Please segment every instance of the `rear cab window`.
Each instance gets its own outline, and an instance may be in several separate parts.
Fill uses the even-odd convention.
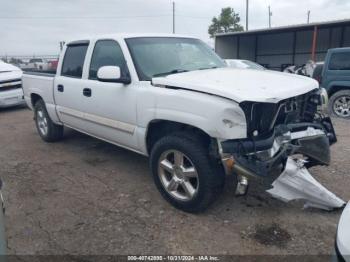
[[[82,78],[83,69],[85,58],[89,43],[88,41],[82,41],[76,43],[68,44],[67,47],[64,57],[61,73],[61,77],[62,76],[77,78]]]
[[[328,68],[330,70],[350,70],[350,52],[337,52],[332,54],[330,60]]]

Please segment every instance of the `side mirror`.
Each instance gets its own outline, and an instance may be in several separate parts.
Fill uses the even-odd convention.
[[[97,79],[102,82],[109,82],[118,83],[129,84],[132,82],[131,81],[130,77],[122,77],[121,75],[121,71],[120,67],[116,66],[104,66],[100,68],[99,68],[97,72]]]

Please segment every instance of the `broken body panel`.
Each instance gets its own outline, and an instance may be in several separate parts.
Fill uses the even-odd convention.
[[[331,144],[337,141],[336,135],[330,118],[319,112],[319,107],[322,106],[321,92],[317,89],[306,94],[289,99],[283,100],[276,104],[245,102],[241,103],[240,105],[245,113],[247,121],[247,138],[220,141],[221,154],[232,155],[236,163],[257,176],[264,177],[268,176],[272,170],[278,169],[282,172],[289,156],[297,154],[305,155],[310,165],[328,165],[330,162],[330,153],[329,148]]]
[[[274,197],[285,202],[298,199],[302,200],[306,200],[304,207],[312,207],[327,210],[344,207],[345,202],[329,191],[313,178],[304,165],[303,160],[296,161],[292,158],[288,158],[285,170],[272,184],[273,188],[266,191]]]
[[[300,163],[307,163],[308,167],[315,165],[330,165],[330,145],[338,141],[330,118],[321,113],[319,109],[322,105],[323,100],[319,91],[314,91],[298,97],[280,102],[276,105],[264,105],[258,104],[258,110],[254,111],[254,103],[243,103],[242,107],[246,115],[248,131],[247,139],[227,140],[220,142],[221,153],[226,156],[226,160],[231,157],[231,170],[241,176],[238,180],[238,194],[245,194],[243,188],[247,188],[247,181],[241,177],[254,177],[267,178],[271,181],[273,174],[281,174],[272,184],[273,188],[267,191],[274,197],[286,202],[298,199],[303,199],[307,201],[306,206],[329,210],[342,207],[344,202],[326,189],[313,178],[304,165],[299,165],[290,157],[299,155]]]
[[[151,81],[157,86],[172,89],[181,89],[228,98],[236,102],[244,113],[246,122],[246,137],[234,139],[217,139],[219,153],[226,172],[230,173],[235,172],[238,176],[238,184],[236,190],[237,195],[246,194],[248,186],[248,177],[264,178],[270,188],[274,187],[270,192],[274,197],[286,201],[294,199],[306,199],[311,206],[327,209],[337,208],[342,206],[344,202],[328,191],[312,178],[305,167],[296,169],[290,157],[298,155],[307,162],[307,166],[330,164],[330,145],[337,141],[336,135],[331,120],[323,111],[327,108],[328,98],[326,92],[318,87],[315,81],[304,77],[290,78],[290,82],[286,82],[286,75],[269,71],[259,72],[260,77],[250,78],[246,76],[249,72],[242,70],[233,71],[229,69],[221,68],[219,69],[182,73],[161,78],[155,78]],[[252,85],[240,85],[240,79],[250,80]],[[222,119],[225,124],[230,125],[230,120]],[[282,83],[282,77],[284,85],[277,87],[276,82]],[[292,179],[297,183],[297,187],[293,187]],[[235,88],[230,87],[234,81]],[[272,182],[280,175],[276,182]],[[193,81],[187,81],[189,77]],[[270,81],[276,81],[272,85]],[[296,89],[297,85],[302,89]],[[325,197],[323,202],[321,196]]]

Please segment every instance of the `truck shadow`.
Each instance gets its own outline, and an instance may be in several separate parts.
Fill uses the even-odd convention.
[[[9,113],[17,111],[31,110],[25,105],[20,105],[22,106],[17,106],[11,107],[1,108],[0,106],[0,113]]]
[[[92,167],[103,167],[110,166],[111,162],[119,163],[124,166],[130,165],[130,167],[135,167],[135,163],[137,163],[138,169],[143,169],[144,173],[150,174],[148,167],[148,158],[144,156],[121,147],[104,141],[90,136],[88,135],[69,128],[65,128],[64,133],[64,139],[60,143],[64,144],[69,147],[73,147],[77,151],[81,152],[81,160],[86,164]],[[118,166],[113,166],[114,168],[118,168]]]

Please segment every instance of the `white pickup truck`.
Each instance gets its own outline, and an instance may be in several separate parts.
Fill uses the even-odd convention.
[[[208,46],[198,39],[173,35],[128,35],[124,34],[89,38],[68,42],[61,53],[56,75],[25,72],[23,78],[25,99],[29,107],[34,110],[35,120],[39,135],[47,142],[53,142],[62,138],[64,125],[95,137],[150,157],[150,165],[156,185],[163,197],[177,208],[190,212],[201,212],[218,196],[224,185],[226,174],[234,173],[237,177],[236,194],[245,194],[249,177],[271,179],[275,173],[279,174],[283,171],[289,156],[299,154],[308,159],[308,165],[328,165],[330,160],[329,145],[337,140],[330,119],[320,110],[326,107],[327,96],[315,80],[299,76],[265,70],[261,71],[229,68]]]
[[[13,106],[24,105],[25,103],[23,95],[22,84],[21,82],[22,72],[19,68],[10,64],[4,62],[0,60],[0,108],[11,107]]]

